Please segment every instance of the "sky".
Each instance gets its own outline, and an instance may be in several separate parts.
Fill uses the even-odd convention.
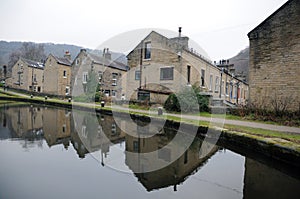
[[[186,0],[182,1],[170,0],[150,0],[146,1],[140,0],[66,0],[0,0],[0,40],[11,41],[31,41],[40,43],[45,42],[78,45],[87,48],[94,49],[112,38],[124,33],[138,29],[148,28],[151,29],[156,28],[169,30],[177,32],[180,25],[182,28],[182,33],[198,44],[201,48],[205,50],[211,60],[217,60],[230,58],[249,45],[247,34],[288,0]]]

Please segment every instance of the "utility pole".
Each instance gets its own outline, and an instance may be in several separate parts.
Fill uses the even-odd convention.
[[[141,89],[142,85],[142,71],[143,57],[143,40],[141,41],[140,56],[140,74],[139,85],[139,89]]]

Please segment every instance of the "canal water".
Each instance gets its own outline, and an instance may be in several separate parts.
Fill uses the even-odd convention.
[[[118,198],[127,199],[138,198],[217,198],[227,199],[242,198],[300,198],[300,181],[299,168],[295,168],[234,146],[218,145],[209,147],[202,139],[193,137],[192,141],[184,152],[173,155],[184,145],[182,141],[174,141],[178,129],[167,124],[163,125],[162,129],[156,128],[157,132],[153,133],[153,128],[147,130],[147,121],[141,121],[135,120],[136,125],[135,129],[127,130],[120,126],[131,123],[132,118],[118,118],[107,115],[93,114],[81,111],[35,105],[4,105],[0,110],[0,198],[20,199],[61,198]],[[180,132],[187,137],[180,137],[180,140],[188,140],[189,132]],[[96,121],[96,127],[92,121]]]

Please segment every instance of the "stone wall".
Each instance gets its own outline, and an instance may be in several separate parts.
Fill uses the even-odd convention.
[[[12,76],[6,80],[6,84],[11,88],[13,88],[21,90],[28,91],[43,92],[43,69],[41,68],[37,68],[29,66],[26,62],[21,59],[20,58],[12,68]],[[32,85],[34,89],[30,89]]]
[[[279,103],[287,104],[289,110],[299,110],[300,106],[300,66],[300,0],[293,0],[288,2],[279,9],[252,31],[248,35],[250,42],[249,86],[250,88],[250,101],[258,106],[273,109],[275,101]]]
[[[95,72],[97,80],[99,80],[100,87],[100,91],[107,92],[109,92],[109,96],[112,96],[112,93],[115,92],[115,98],[120,99],[125,89],[122,82],[123,81],[122,77],[126,71],[124,70],[120,70],[116,68],[104,65],[93,60],[89,53],[86,52],[86,50],[82,49],[76,58],[72,66],[72,81],[71,86],[73,96],[77,96],[84,93],[84,78],[83,80],[84,73],[89,74],[91,71]],[[102,76],[101,78],[100,80],[100,76]]]
[[[140,88],[154,91],[149,95],[151,100],[158,97],[156,93],[160,91],[177,93],[186,88],[186,86],[195,85],[201,87],[202,92],[207,92],[215,98],[218,98],[220,93],[220,88],[222,93],[221,98],[228,100],[232,100],[233,103],[238,101],[225,95],[225,81],[232,81],[237,82],[238,80],[232,77],[229,78],[227,74],[223,74],[223,77],[221,81],[221,72],[217,67],[190,51],[186,46],[182,47],[176,43],[176,38],[169,39],[153,31],[128,55],[128,64],[131,68],[126,75],[126,99],[136,100],[137,96],[136,92],[142,83]],[[161,80],[161,68],[165,68],[167,67],[174,67],[174,72],[173,79],[167,80]],[[238,102],[245,102],[248,97],[247,93],[245,94],[244,90],[248,90],[248,85],[241,82],[240,87],[241,87],[240,91],[243,95],[238,96],[242,99]],[[144,59],[144,47],[146,42],[151,42],[151,59]],[[135,78],[135,74],[137,71],[141,71],[140,62],[141,54],[142,52],[142,66],[141,81]],[[204,84],[202,85],[201,75],[204,70]],[[190,68],[190,77],[188,82],[188,68]],[[166,98],[166,94],[163,94],[162,99]],[[223,86],[220,85],[223,80],[224,82]],[[153,98],[151,95],[156,95]],[[143,48],[141,53],[141,47]]]
[[[71,75],[71,66],[67,66],[62,64],[59,64],[54,56],[50,54],[47,59],[45,63],[44,76],[44,93],[45,93],[58,96],[66,96],[66,87],[70,88],[69,89],[69,95],[70,95]],[[66,75],[64,77],[64,71],[66,71]]]

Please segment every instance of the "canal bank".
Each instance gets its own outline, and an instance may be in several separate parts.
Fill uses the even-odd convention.
[[[244,148],[264,155],[277,160],[300,167],[300,152],[299,135],[295,135],[296,139],[292,141],[287,139],[280,138],[280,136],[271,136],[270,132],[268,136],[261,134],[257,134],[249,132],[256,130],[253,128],[247,132],[244,127],[235,126],[234,131],[225,125],[221,130],[210,126],[210,132],[208,135],[207,133],[209,126],[209,122],[196,120],[189,117],[169,115],[164,116],[160,116],[156,114],[147,114],[146,111],[130,110],[130,118],[138,118],[143,121],[149,121],[149,117],[153,121],[161,121],[165,119],[174,126],[180,126],[185,129],[194,129],[196,128],[198,136],[203,137],[207,137],[210,139],[218,139],[219,142]],[[66,101],[52,99],[32,98],[25,96],[9,96],[1,95],[0,100],[24,102],[67,108],[71,109],[73,108],[88,111],[94,111],[105,114],[110,115],[117,113],[119,117],[129,118],[126,110],[113,110],[109,107],[105,107],[97,106],[85,103],[73,103]],[[220,134],[220,137],[214,138],[214,134]],[[266,131],[268,130],[260,130],[260,132]]]

